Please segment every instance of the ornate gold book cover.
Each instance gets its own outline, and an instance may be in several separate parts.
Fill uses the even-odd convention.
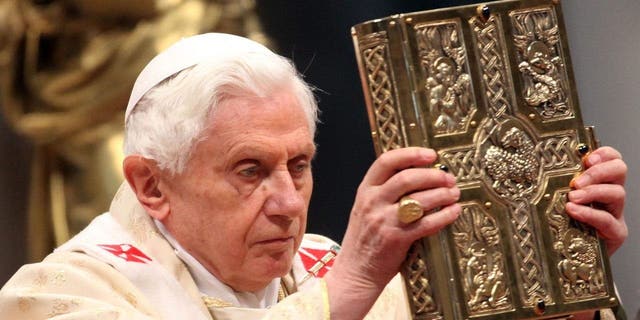
[[[569,218],[564,211],[570,180],[583,169],[581,157],[597,145],[589,129],[583,126],[559,0],[527,0],[523,1],[502,1],[430,11],[395,15],[353,26],[352,33],[377,155],[391,149],[409,146],[431,147],[438,152],[440,164],[446,166],[457,178],[463,210],[456,222],[438,234],[416,242],[409,253],[403,271],[414,319],[512,319],[561,317],[579,310],[591,310],[617,305],[606,250],[592,229]]]

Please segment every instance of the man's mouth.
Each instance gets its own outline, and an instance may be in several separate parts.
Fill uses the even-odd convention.
[[[272,238],[265,240],[260,241],[256,243],[257,245],[264,246],[275,249],[282,248],[287,248],[294,243],[294,239],[293,235],[288,237],[284,237]]]

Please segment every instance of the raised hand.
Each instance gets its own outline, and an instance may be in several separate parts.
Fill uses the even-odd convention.
[[[329,292],[331,307],[332,319],[355,319],[363,317],[387,283],[397,274],[411,244],[417,239],[434,234],[455,220],[461,212],[461,207],[455,202],[459,199],[460,191],[455,184],[455,178],[450,174],[432,167],[438,155],[432,150],[421,148],[406,148],[389,151],[381,155],[370,168],[359,187],[341,250],[332,269],[325,278]],[[398,218],[399,201],[405,195],[419,202],[425,213],[423,217],[412,223],[403,223]]]

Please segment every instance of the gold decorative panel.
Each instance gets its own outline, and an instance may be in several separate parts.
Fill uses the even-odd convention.
[[[500,236],[499,226],[496,220],[478,203],[473,203],[464,206],[462,215],[453,225],[451,230],[455,245],[455,251],[459,269],[464,293],[464,299],[471,314],[508,310],[513,308],[512,299],[510,292],[508,276],[505,265],[504,244]]]
[[[426,78],[425,90],[428,96],[428,107],[421,111],[425,113],[433,114],[435,118],[432,124],[433,131],[438,136],[446,134],[453,134],[466,132],[471,117],[476,108],[469,71],[468,61],[464,44],[459,37],[462,28],[457,20],[434,23],[418,24],[414,26],[412,32],[417,41],[418,45],[420,63]]]
[[[590,310],[617,305],[605,248],[592,229],[570,218],[564,211],[570,180],[582,170],[581,156],[597,146],[591,129],[584,127],[580,113],[559,1],[543,0],[489,2],[476,5],[396,15],[355,25],[352,32],[375,147],[378,155],[389,150],[409,146],[430,147],[438,152],[440,164],[445,165],[456,178],[461,194],[462,213],[456,222],[438,234],[413,243],[402,270],[414,319],[503,319],[558,318],[583,310]]]

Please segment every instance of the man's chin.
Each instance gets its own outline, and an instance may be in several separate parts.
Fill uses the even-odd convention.
[[[225,283],[233,288],[234,290],[244,292],[254,292],[262,290],[268,286],[274,279],[285,276],[291,269],[291,263],[277,262],[272,262],[267,264],[259,263],[254,264],[251,269],[246,269],[241,276],[244,280],[242,283],[238,283],[235,286],[231,283]],[[248,277],[251,281],[246,281]]]
[[[275,278],[285,276],[291,269],[296,252],[293,245],[287,247],[283,250],[278,250],[274,251],[270,250],[261,250],[262,252],[243,265],[250,267],[249,272],[253,273],[251,275],[254,279],[259,278],[271,281]]]
[[[273,255],[269,257],[269,261],[264,261],[266,262],[264,271],[269,270],[267,273],[270,276],[274,278],[284,276],[291,270],[293,261],[293,256],[287,252],[273,256]]]
[[[281,263],[273,263],[269,265],[264,265],[264,267],[257,269],[254,267],[252,271],[248,271],[246,276],[251,277],[254,283],[247,284],[240,289],[242,290],[238,290],[238,288],[233,288],[237,291],[245,291],[254,292],[259,291],[267,287],[274,279],[282,277],[286,275],[291,269],[291,264]]]

